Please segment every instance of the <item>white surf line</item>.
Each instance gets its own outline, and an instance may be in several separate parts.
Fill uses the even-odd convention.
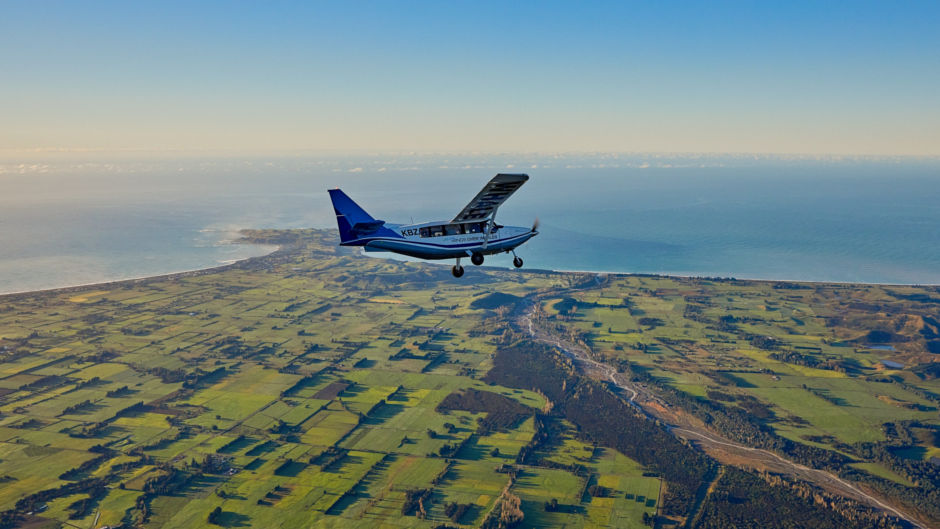
[[[748,451],[766,454],[787,465],[806,472],[812,473],[840,484],[847,489],[854,492],[880,508],[893,514],[919,528],[925,528],[910,516],[866,493],[838,476],[823,470],[813,468],[794,462],[767,450],[719,440],[700,432],[667,425],[667,431],[674,432],[685,432],[706,440],[712,443]],[[637,391],[628,385],[615,380],[613,367],[578,354],[565,347],[561,340],[549,334],[549,338],[539,338],[534,328],[531,313],[537,300],[530,309],[523,312],[523,317],[526,321],[529,334],[532,338],[554,346],[564,353],[578,361],[591,365],[601,370],[613,384],[622,389],[631,392],[629,403],[640,410],[647,418],[652,417],[635,400],[638,395]]]

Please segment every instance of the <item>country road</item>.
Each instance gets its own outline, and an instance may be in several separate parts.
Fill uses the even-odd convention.
[[[630,396],[622,395],[628,403],[648,419],[662,422],[668,431],[677,437],[688,440],[721,463],[770,470],[817,485],[830,492],[861,502],[890,513],[917,527],[927,529],[925,522],[887,503],[885,499],[876,497],[834,474],[797,463],[768,450],[743,445],[730,440],[704,427],[689,417],[680,417],[679,413],[665,413],[663,407],[655,405],[660,402],[652,388],[635,385],[622,376],[611,366],[593,359],[590,351],[582,345],[560,337],[538,324],[535,315],[540,296],[536,295],[527,300],[527,304],[517,315],[516,324],[535,340],[556,348],[573,360],[584,373],[596,379],[608,381]],[[570,289],[561,293],[570,293],[580,289]],[[678,417],[682,424],[676,424]],[[557,296],[559,291],[551,294]]]

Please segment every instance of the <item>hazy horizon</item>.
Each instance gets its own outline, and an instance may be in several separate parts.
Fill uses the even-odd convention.
[[[5,191],[0,198],[0,293],[158,274],[208,266],[257,254],[259,249],[225,243],[238,228],[336,228],[326,188],[341,187],[373,216],[392,222],[445,220],[453,217],[494,173],[527,172],[532,179],[499,211],[501,224],[527,226],[538,216],[542,233],[519,250],[530,268],[792,280],[940,284],[940,210],[935,205],[940,199],[940,161],[934,158],[802,157],[619,155],[520,156],[504,155],[400,155],[225,158],[198,157],[164,160],[78,160],[36,163],[0,162],[0,177]],[[504,256],[492,256],[486,264],[509,265]]]

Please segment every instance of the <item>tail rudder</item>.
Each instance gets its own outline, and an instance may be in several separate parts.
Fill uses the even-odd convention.
[[[376,220],[364,210],[340,189],[331,189],[329,192],[336,216],[342,245],[378,230],[383,225],[385,221]]]

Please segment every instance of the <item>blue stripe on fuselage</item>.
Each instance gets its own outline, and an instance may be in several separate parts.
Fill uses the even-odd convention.
[[[365,246],[366,250],[377,251],[391,251],[414,257],[428,259],[441,259],[466,256],[475,251],[485,254],[493,254],[508,251],[522,244],[537,233],[527,230],[525,232],[514,236],[501,239],[492,239],[488,241],[486,249],[482,248],[482,242],[460,243],[444,243],[428,242],[403,238],[371,237],[358,239],[342,243],[348,246]]]

